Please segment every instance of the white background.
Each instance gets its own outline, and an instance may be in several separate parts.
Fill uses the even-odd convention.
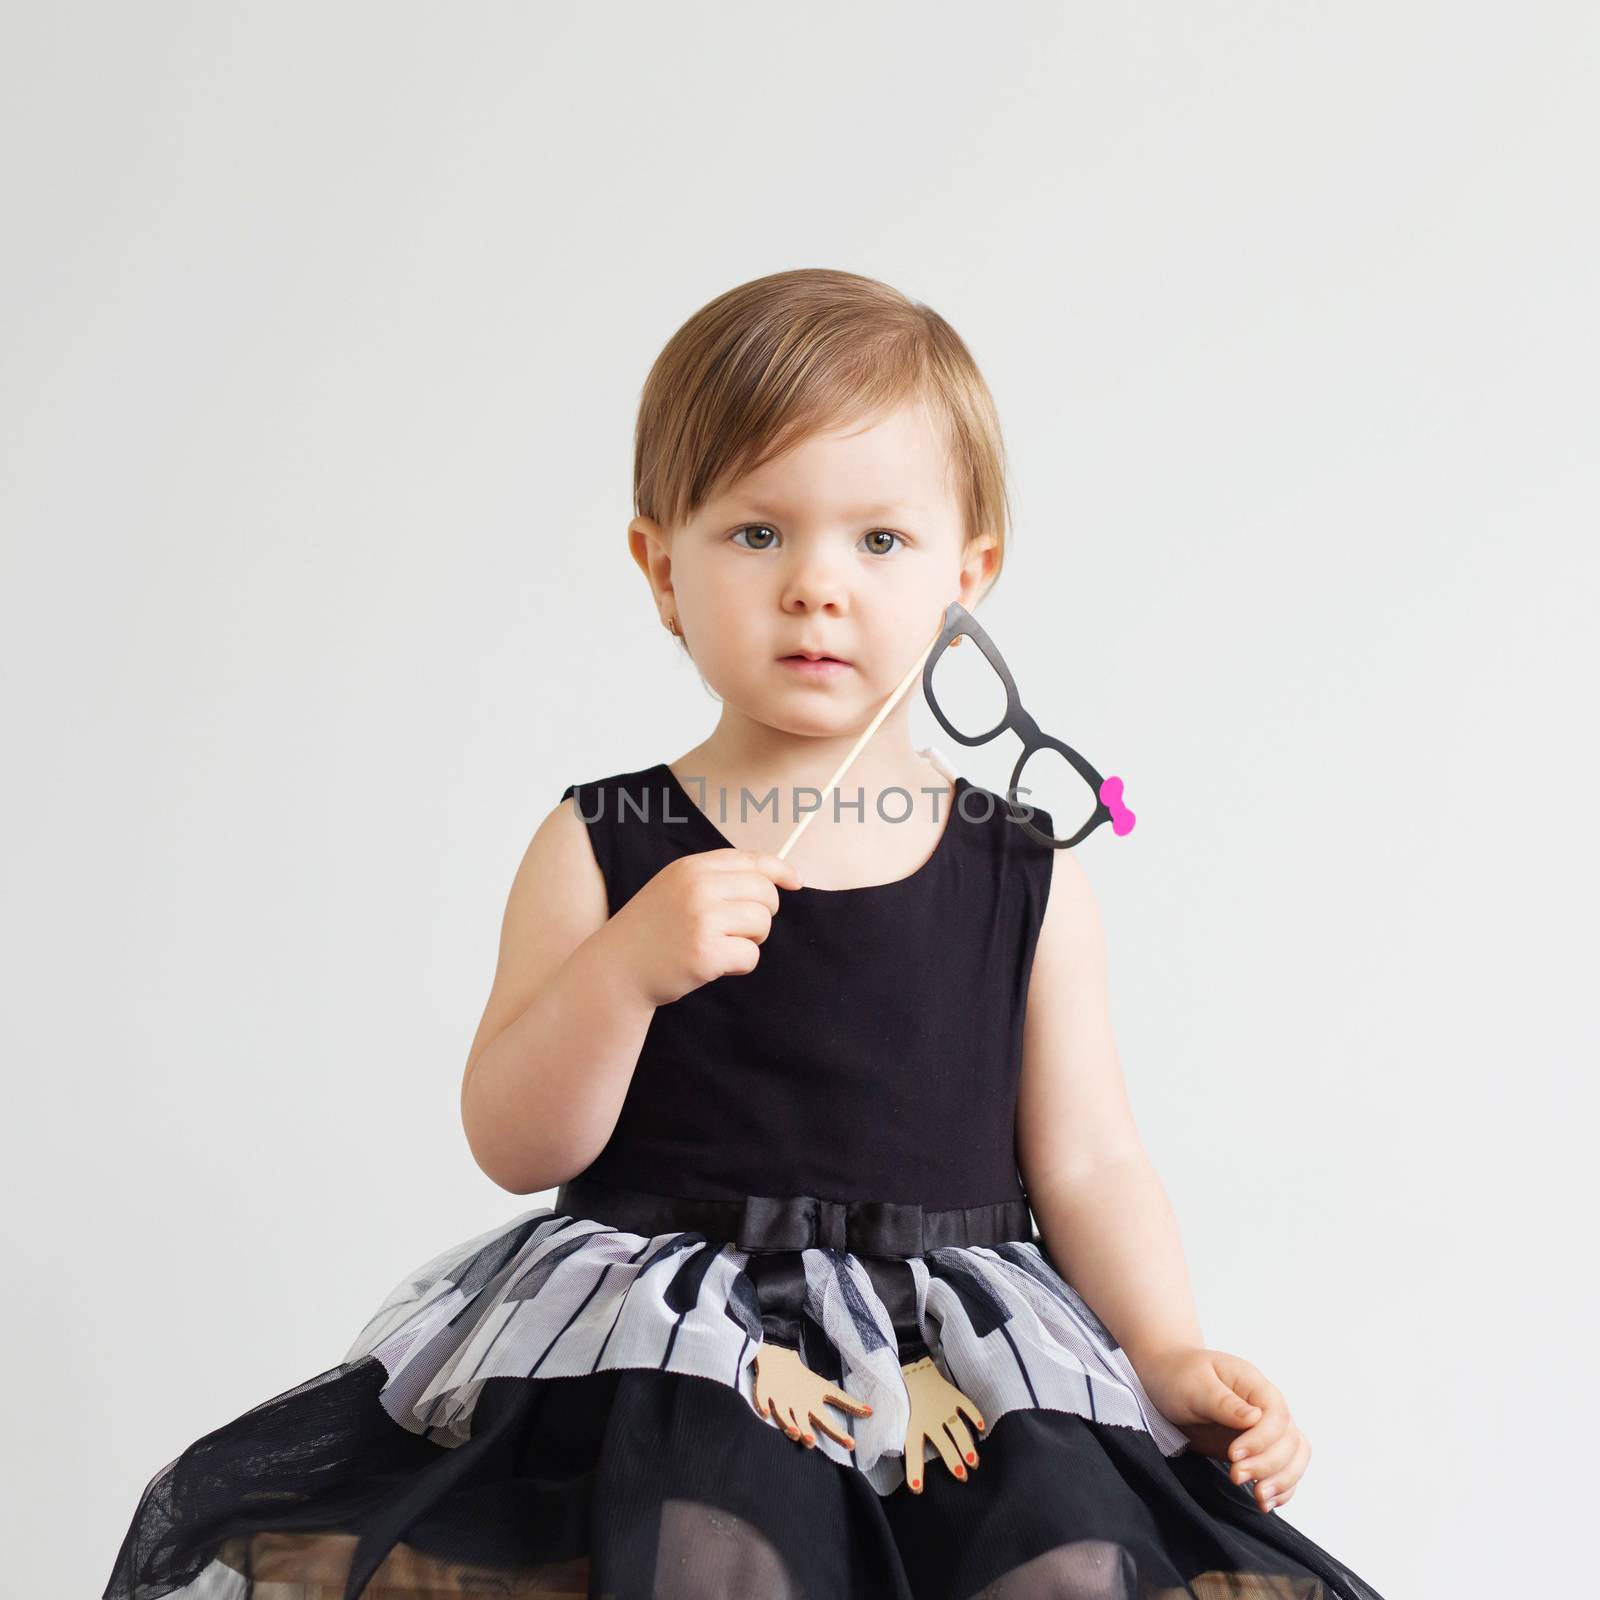
[[[1135,1109],[1179,1212],[1208,1342],[1252,1359],[1284,1390],[1316,1453],[1287,1517],[1393,1599],[1568,1592],[1588,1574],[1594,1327],[1574,1305],[1588,1283],[1595,944],[1596,13],[1581,5],[810,4],[10,6],[0,68],[4,320],[0,445],[5,740],[5,1345],[8,1592],[98,1596],[143,1484],[192,1439],[339,1359],[374,1307],[409,1268],[530,1205],[479,1174],[458,1123],[459,1076],[492,974],[503,900],[527,840],[567,783],[674,758],[704,735],[718,709],[655,616],[624,542],[637,392],[660,345],[706,299],[767,271],[823,264],[877,276],[939,309],[967,340],[998,398],[1019,519],[1005,574],[981,613],[1043,723],[1126,780],[1139,831],[1083,847],[1110,934],[1114,1014]],[[934,741],[976,781],[1003,787],[1015,749]]]

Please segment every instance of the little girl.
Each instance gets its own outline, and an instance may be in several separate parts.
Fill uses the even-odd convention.
[[[964,344],[938,315],[876,281],[808,269],[758,279],[714,299],[674,335],[647,378],[638,419],[631,546],[662,622],[723,704],[718,726],[683,757],[569,786],[536,831],[510,891],[495,982],[466,1065],[460,1109],[474,1159],[506,1191],[556,1197],[442,1253],[410,1273],[381,1304],[340,1363],[201,1438],[157,1474],[142,1496],[104,1597],[612,1596],[622,1600],[935,1600],[1277,1596],[1380,1600],[1375,1591],[1281,1516],[1311,1455],[1281,1393],[1246,1360],[1204,1347],[1169,1206],[1133,1125],[1110,1032],[1101,928],[1079,860],[1018,827],[1016,805],[911,749],[908,696],[884,719],[786,858],[778,850],[958,601],[971,609],[1000,573],[1007,519],[1002,447],[991,397]]]

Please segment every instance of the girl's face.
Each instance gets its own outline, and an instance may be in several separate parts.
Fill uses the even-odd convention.
[[[728,708],[781,731],[813,737],[851,733],[869,721],[939,630],[945,608],[953,598],[972,609],[994,563],[992,535],[963,550],[965,530],[950,455],[933,414],[920,401],[810,437],[732,484],[719,485],[691,519],[668,535],[649,518],[636,518],[629,528],[632,551],[652,583],[663,618],[674,616],[700,673]],[[831,658],[830,662],[806,664],[805,651]]]

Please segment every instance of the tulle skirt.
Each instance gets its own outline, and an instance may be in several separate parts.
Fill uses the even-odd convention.
[[[469,1595],[607,1596],[622,1600],[844,1600],[1014,1600],[1245,1596],[1382,1600],[1377,1591],[1252,1496],[1154,1408],[1122,1350],[1032,1235],[882,1258],[824,1245],[754,1252],[690,1228],[643,1232],[541,1206],[443,1252],[408,1275],[379,1306],[340,1362],[199,1439],[153,1477],[141,1496],[102,1600],[380,1600]],[[831,1408],[794,1420],[816,1440],[809,1448],[756,1408],[756,1352],[779,1343],[869,1415]],[[926,1356],[951,1388],[948,1433],[935,1427],[908,1464],[907,1437],[926,1418],[902,1364]]]

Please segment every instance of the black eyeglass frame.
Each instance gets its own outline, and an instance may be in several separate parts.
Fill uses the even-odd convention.
[[[1066,757],[1093,791],[1097,809],[1070,839],[1059,839],[1037,827],[1025,815],[1013,818],[1037,841],[1053,848],[1072,848],[1103,823],[1113,820],[1113,813],[1101,796],[1106,780],[1088,760],[1062,740],[1043,731],[1035,719],[1023,706],[1012,674],[995,644],[977,621],[958,601],[952,601],[946,609],[943,629],[925,659],[923,674],[924,695],[931,710],[947,734],[968,747],[988,742],[1007,730],[1015,731],[1024,746],[1014,768],[1005,798],[1013,807],[1025,804],[1017,799],[1018,781],[1029,758],[1039,750],[1052,750]],[[993,728],[977,736],[967,735],[952,724],[939,705],[933,687],[934,670],[945,650],[964,634],[980,648],[1003,682],[1007,697],[1005,714]]]

